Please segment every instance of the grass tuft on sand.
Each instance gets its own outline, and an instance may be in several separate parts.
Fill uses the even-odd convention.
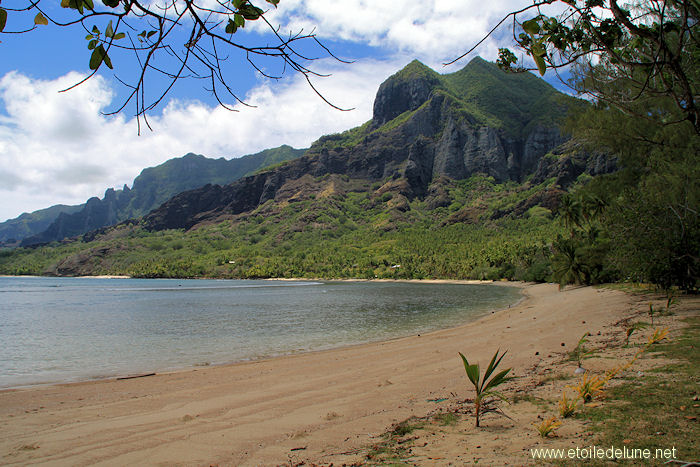
[[[651,357],[668,359],[673,362],[630,377],[623,383],[609,388],[606,392],[606,404],[583,410],[576,418],[591,421],[595,445],[606,446],[628,446],[641,449],[676,448],[679,459],[691,461],[700,460],[700,378],[700,317],[695,316],[684,319],[687,325],[680,336],[653,346]],[[664,463],[653,460],[646,465],[654,465]]]

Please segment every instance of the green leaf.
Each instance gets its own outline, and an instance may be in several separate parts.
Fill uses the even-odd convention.
[[[106,52],[102,44],[100,44],[94,49],[90,59],[89,66],[91,70],[97,70],[103,61],[105,56],[106,56]]]
[[[110,20],[105,31],[105,35],[107,38],[111,38],[115,35],[114,34],[112,23],[112,20]]]
[[[280,0],[266,0],[268,4],[269,3],[273,5],[273,6],[277,7],[277,4],[278,6]]]
[[[91,0],[61,0],[60,6],[63,8],[77,9],[82,14],[84,10],[84,5],[88,5],[88,8],[93,9],[94,5]]]
[[[113,40],[118,40],[122,39],[126,37],[126,34],[122,32],[115,34],[113,38],[115,39]]]
[[[247,20],[256,20],[265,12],[259,8],[253,6],[249,4],[244,4],[239,10],[240,15]]]
[[[465,356],[460,352],[458,353],[463,361],[464,367],[465,365],[465,371],[469,364],[469,363]]]
[[[95,49],[96,45],[97,47],[98,41],[96,40],[91,40],[88,45],[88,49],[91,50]]]
[[[512,369],[508,368],[495,375],[486,385],[486,386],[482,389],[486,391],[492,388],[494,388],[508,380],[510,378],[506,378],[506,376]]]
[[[536,17],[533,19],[529,20],[522,23],[522,27],[524,31],[531,35],[535,35],[539,33],[541,29]]]
[[[110,57],[105,53],[104,58],[104,62],[109,69],[113,69],[113,66]]]
[[[245,20],[242,15],[238,14],[235,14],[234,17],[234,23],[235,23],[237,27],[243,28],[245,25]]]
[[[541,76],[545,74],[546,70],[546,65],[544,60],[542,56],[533,53],[533,57],[536,64],[539,72]]]
[[[477,365],[470,365],[468,361],[464,355],[460,352],[459,354],[463,361],[465,371],[468,377],[477,390],[478,393],[478,388],[479,370]],[[476,369],[473,368],[476,366]]]
[[[492,358],[492,359],[487,367],[487,368],[484,375],[484,381],[488,380],[491,374],[495,369],[498,365],[505,354],[505,351],[497,363],[496,360],[498,357],[499,350],[498,349]]]
[[[541,41],[534,41],[530,47],[532,55],[543,56],[545,52],[545,49]]]
[[[582,346],[586,341],[587,343],[587,338],[590,334],[589,332],[585,332],[580,339],[577,344],[577,348],[578,347]]]
[[[92,33],[95,34],[99,35],[100,33],[100,32],[96,25],[94,25],[92,29]]]
[[[150,38],[155,34],[158,32],[156,30],[152,30],[147,33],[146,38]]]
[[[7,13],[5,9],[0,8],[0,32],[3,31],[7,21]]]
[[[236,9],[240,9],[246,2],[248,0],[232,0],[232,3]]]
[[[460,352],[459,354],[462,359],[465,368],[465,372],[477,391],[477,395],[479,391],[478,385],[479,381],[479,374],[480,372],[478,364],[473,365],[469,363],[465,356]]]
[[[83,0],[84,3],[87,8],[92,11],[93,9],[94,11],[94,5],[93,0]]]
[[[470,380],[475,387],[478,394],[480,391],[479,385],[480,375],[480,369],[478,364],[472,364],[467,367],[466,370],[467,375]]]
[[[228,34],[232,34],[235,33],[238,28],[238,27],[233,20],[229,19],[229,20],[225,28],[225,32]]]
[[[120,3],[120,1],[118,0],[102,0],[102,3],[106,6],[110,7],[111,8],[116,8]]]
[[[37,25],[47,25],[49,24],[47,18],[40,12],[35,16],[34,20],[34,24]]]
[[[95,38],[92,34],[89,34],[85,36],[86,41],[87,40],[91,40]]]

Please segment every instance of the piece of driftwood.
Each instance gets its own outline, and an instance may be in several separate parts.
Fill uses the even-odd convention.
[[[124,380],[140,378],[152,376],[155,376],[156,374],[157,373],[154,372],[150,373],[135,375],[120,377],[115,378],[118,380]]]

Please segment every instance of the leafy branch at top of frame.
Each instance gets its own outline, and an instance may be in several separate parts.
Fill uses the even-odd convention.
[[[689,121],[700,135],[700,107],[697,101],[697,52],[700,45],[700,36],[696,31],[697,19],[700,14],[700,2],[696,0],[679,0],[672,2],[653,0],[632,5],[623,5],[617,0],[543,0],[509,13],[473,47],[456,59],[445,64],[451,64],[470,54],[508,20],[512,20],[512,37],[518,49],[530,57],[535,68],[528,66],[509,48],[500,48],[497,63],[506,71],[536,70],[542,75],[548,70],[554,70],[561,83],[578,93],[618,108],[627,113],[666,125]],[[653,96],[670,98],[680,114],[661,117],[649,116],[645,110],[636,110],[634,103]],[[574,66],[575,74],[595,76],[595,80],[563,79],[557,71]],[[621,78],[634,85],[633,92],[608,86],[612,80]],[[543,12],[543,6],[559,9],[558,15]],[[596,76],[595,70],[603,68],[603,73]]]
[[[81,25],[87,34],[85,38],[91,54],[88,62],[91,74],[66,90],[74,88],[92,77],[104,65],[111,69],[120,69],[113,56],[115,50],[132,51],[140,70],[134,78],[126,80],[116,76],[117,80],[132,90],[116,109],[107,115],[122,112],[130,102],[134,103],[140,133],[140,117],[148,124],[146,113],[156,107],[170,91],[177,81],[184,78],[203,79],[210,87],[206,88],[224,108],[235,110],[226,103],[228,95],[236,102],[246,104],[237,96],[232,84],[236,79],[225,73],[223,65],[230,57],[230,50],[239,50],[253,69],[269,79],[279,79],[290,70],[302,75],[314,92],[332,107],[345,111],[327,100],[312,83],[311,78],[327,76],[312,70],[307,63],[319,58],[302,53],[296,43],[311,42],[322,54],[343,62],[319,41],[314,32],[299,31],[285,36],[264,17],[267,12],[249,0],[217,1],[212,5],[192,0],[171,0],[161,5],[144,4],[137,0],[62,0],[60,4],[65,13],[49,14],[39,0],[27,0],[26,4],[16,8],[0,8],[0,33],[19,34],[47,25],[62,27]],[[243,40],[236,39],[236,33],[252,21],[259,21],[265,24],[276,42],[261,45],[252,45]],[[15,22],[22,19],[21,13],[37,13],[30,29],[7,31],[8,15]],[[146,85],[152,75],[166,79],[161,88],[150,99],[146,92]],[[276,73],[268,70],[258,59],[271,59],[263,64],[276,66]],[[280,0],[265,0],[268,6],[277,8]],[[168,66],[162,66],[161,58],[168,62]],[[189,38],[183,42],[181,31]]]

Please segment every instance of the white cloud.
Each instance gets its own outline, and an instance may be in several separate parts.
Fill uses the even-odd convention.
[[[336,0],[332,2],[324,0],[283,0],[277,9],[268,14],[269,21],[274,24],[281,24],[283,31],[290,30],[295,32],[302,28],[306,31],[314,30],[321,39],[340,39],[398,51],[421,60],[431,66],[435,67],[460,55],[484,37],[503,16],[524,6],[522,2],[511,0],[430,0],[420,1]],[[476,52],[484,58],[495,59],[497,52],[496,42],[488,39]],[[465,66],[466,61],[457,66]]]
[[[524,5],[513,0],[426,0],[421,2],[366,0],[283,0],[278,9],[267,15],[272,24],[282,24],[281,31],[315,30],[320,39],[339,39],[374,46],[391,59],[386,61],[365,60],[346,66],[333,61],[318,61],[313,64],[315,72],[333,72],[333,77],[313,81],[324,96],[339,107],[356,108],[351,113],[334,110],[317,97],[300,76],[286,78],[279,82],[262,82],[248,92],[245,101],[257,107],[235,106],[240,112],[231,112],[194,101],[171,101],[157,114],[149,118],[155,132],[145,131],[138,137],[135,121],[122,115],[107,118],[99,111],[111,108],[114,94],[107,81],[97,76],[70,92],[57,92],[81,79],[81,74],[73,73],[51,80],[32,79],[19,72],[10,72],[0,79],[0,101],[4,102],[5,114],[0,117],[0,220],[59,203],[80,203],[92,196],[102,196],[106,188],[129,184],[142,169],[191,152],[200,153],[210,157],[234,157],[285,144],[303,148],[323,134],[343,131],[370,119],[374,95],[380,83],[415,57],[440,72],[454,71],[468,63],[466,59],[445,70],[440,63],[460,55],[478,41],[507,13]],[[496,40],[489,40],[475,52],[487,59],[494,59],[497,52]],[[254,21],[246,30],[263,28],[263,24]]]
[[[75,72],[51,81],[33,79],[16,72],[7,73],[0,81],[0,96],[8,114],[0,119],[0,165],[2,169],[0,189],[0,220],[55,204],[78,204],[93,196],[102,196],[106,188],[129,184],[142,169],[191,152],[213,157],[236,157],[283,144],[304,148],[323,134],[349,129],[370,119],[374,95],[380,83],[406,62],[366,62],[335,68],[336,64],[317,61],[316,70],[333,73],[333,77],[316,79],[315,83],[324,96],[340,107],[355,107],[352,112],[340,112],[324,103],[299,76],[279,82],[262,83],[247,94],[246,102],[257,107],[235,106],[239,112],[231,112],[219,107],[211,107],[196,101],[187,102],[171,101],[159,114],[148,118],[155,132],[145,131],[138,137],[136,122],[123,116],[107,117],[99,113],[110,105],[114,93],[98,75],[68,93],[57,92],[82,78]]]

